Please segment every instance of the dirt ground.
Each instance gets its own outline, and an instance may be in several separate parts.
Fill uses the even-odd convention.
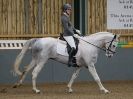
[[[73,87],[74,92],[70,94],[71,93],[67,93],[66,88],[67,83],[60,83],[42,84],[38,84],[38,88],[42,91],[40,94],[36,94],[33,92],[32,91],[32,85],[30,84],[25,84],[22,86],[16,89],[12,88],[12,85],[0,85],[0,99],[133,99],[133,81],[110,81],[106,82],[103,82],[103,84],[105,87],[106,88],[112,92],[108,94],[104,94],[100,92],[96,83],[94,82],[79,82],[74,84]]]

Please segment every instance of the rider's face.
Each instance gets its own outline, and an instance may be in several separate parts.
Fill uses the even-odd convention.
[[[68,9],[66,10],[69,15],[71,14],[71,9]]]

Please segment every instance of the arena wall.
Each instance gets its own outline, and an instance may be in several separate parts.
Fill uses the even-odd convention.
[[[133,54],[132,51],[133,49],[131,48],[126,48],[128,49],[123,48],[119,48],[118,47],[117,52],[112,58],[108,58],[106,57],[104,52],[102,51],[100,52],[98,60],[96,64],[96,68],[99,75],[102,81],[121,80],[133,80],[133,62],[132,58]],[[55,61],[53,60],[49,60],[40,73],[37,79],[38,84],[39,83],[48,82],[54,83],[55,82],[68,82],[75,68],[71,67],[70,68],[63,64]],[[1,56],[0,63],[0,83],[5,83],[3,84],[10,83],[14,83],[17,81],[18,77],[14,77],[11,73],[12,68],[15,60],[16,56],[20,51],[19,49],[17,50],[9,49],[11,50],[6,49],[8,50],[1,50],[0,53],[0,58]],[[92,77],[86,68],[83,68],[81,71],[79,76],[77,80],[75,81],[93,81],[93,79]],[[31,59],[31,52],[29,51],[24,58],[20,67],[21,70],[23,66],[28,65]],[[25,83],[31,83],[31,71],[26,78]]]

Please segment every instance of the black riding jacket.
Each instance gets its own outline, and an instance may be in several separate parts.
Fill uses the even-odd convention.
[[[64,31],[63,32],[63,36],[73,36],[74,34],[75,29],[72,25],[70,21],[70,19],[67,15],[63,14],[62,13],[61,20]]]

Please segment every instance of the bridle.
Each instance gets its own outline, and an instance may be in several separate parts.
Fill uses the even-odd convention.
[[[108,50],[108,55],[110,51],[111,52],[112,52],[114,55],[115,51],[113,51],[110,49],[114,40],[115,40],[117,35],[114,35],[113,39],[109,42],[106,43],[110,43],[107,49],[105,50]]]
[[[98,48],[106,52],[107,50],[109,55],[109,52],[113,53],[113,54],[117,52],[113,51],[110,49],[114,40],[115,40],[117,35],[114,35],[113,39],[110,41],[105,43],[110,43],[108,47],[109,48],[103,48],[102,46],[102,48],[96,45],[85,40],[81,38],[78,38],[85,42]]]

